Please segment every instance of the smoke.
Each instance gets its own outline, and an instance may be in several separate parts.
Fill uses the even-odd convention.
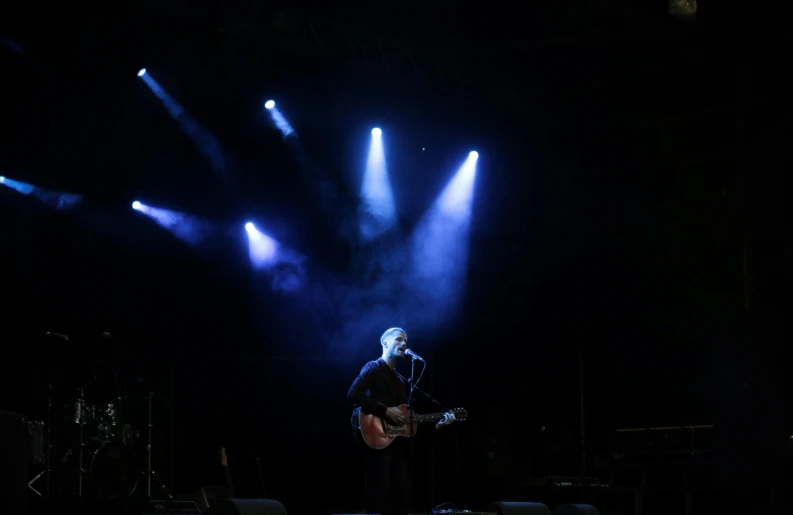
[[[321,277],[314,277],[310,283],[306,282],[303,299],[306,313],[310,318],[316,333],[328,339],[329,352],[354,359],[359,352],[369,356],[379,352],[379,336],[387,327],[402,326],[411,333],[435,332],[436,310],[429,294],[413,277],[410,267],[411,260],[407,242],[400,234],[395,232],[370,245],[358,247],[346,274],[326,274]]]
[[[366,355],[379,352],[379,336],[388,327],[401,326],[411,333],[435,332],[437,308],[433,291],[415,275],[409,242],[398,225],[379,236],[376,240],[363,242],[359,229],[359,211],[364,208],[359,206],[357,197],[328,177],[324,170],[314,162],[296,134],[291,133],[286,142],[300,169],[302,181],[312,192],[340,239],[351,244],[352,254],[346,272],[322,274],[313,269],[310,281],[307,276],[305,259],[289,259],[276,268],[273,278],[273,292],[284,293],[301,291],[300,314],[301,324],[311,324],[311,334],[320,334],[329,352],[354,358],[359,351]]]
[[[435,213],[421,222],[411,237],[411,277],[413,281],[420,283],[427,289],[426,300],[438,306],[452,307],[459,304],[463,293],[468,261],[468,248],[467,227],[461,227],[457,222]]]
[[[271,284],[273,292],[278,293],[290,294],[302,291],[307,282],[305,266],[307,259],[306,257],[290,249],[281,248],[278,254],[278,261],[273,268]]]

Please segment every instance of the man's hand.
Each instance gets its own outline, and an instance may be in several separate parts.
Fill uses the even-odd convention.
[[[402,426],[406,424],[405,418],[402,414],[396,407],[391,407],[386,410],[385,416],[385,420],[389,425],[396,426]]]
[[[447,412],[442,420],[436,425],[436,429],[440,429],[443,427],[453,424],[456,420],[455,415],[451,412]]]

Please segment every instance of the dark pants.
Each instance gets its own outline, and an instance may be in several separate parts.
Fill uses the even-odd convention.
[[[364,457],[367,477],[366,490],[366,508],[368,514],[393,515],[408,515],[410,506],[411,487],[407,463],[408,446],[403,443],[407,440],[401,439],[391,446],[383,450],[373,450],[368,447],[364,449]]]

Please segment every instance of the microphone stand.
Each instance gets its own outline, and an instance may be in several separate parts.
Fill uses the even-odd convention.
[[[409,466],[411,471],[410,486],[410,494],[408,506],[409,509],[408,514],[413,512],[416,475],[416,471],[414,455],[414,441],[415,427],[414,422],[413,399],[414,392],[417,388],[415,385],[415,369],[416,357],[411,355],[411,373],[409,381],[410,388],[408,397],[409,427],[409,434],[410,438],[409,443]]]
[[[256,466],[263,497],[261,497],[265,499],[269,497],[263,473],[259,456],[257,450],[252,451],[253,456]]]

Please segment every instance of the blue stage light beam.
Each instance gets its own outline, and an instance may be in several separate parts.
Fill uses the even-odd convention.
[[[18,54],[24,56],[26,53],[24,49],[20,44],[4,35],[0,33],[0,44],[10,51]]]
[[[374,128],[372,134],[366,166],[361,188],[361,205],[359,211],[359,228],[361,237],[365,241],[374,239],[390,230],[396,223],[396,212],[394,198],[390,183],[383,141],[382,132],[379,128]]]
[[[200,219],[200,218],[181,212],[154,207],[136,201],[131,204],[133,209],[147,216],[178,239],[192,248],[198,250],[206,239],[212,236],[217,229],[214,224]]]
[[[249,242],[249,257],[253,268],[257,270],[268,269],[271,274],[271,282],[272,290],[277,293],[294,293],[303,289],[306,281],[306,274],[305,269],[306,257],[298,252],[283,246],[272,238],[258,230],[252,222],[246,222],[245,227]]]
[[[196,120],[186,113],[184,107],[179,103],[158,84],[145,68],[137,73],[141,79],[162,102],[167,111],[177,122],[192,141],[196,149],[206,160],[215,173],[224,176],[227,168],[226,159],[222,152],[218,139],[199,124]]]
[[[420,284],[422,289],[429,294],[428,301],[435,306],[439,317],[451,315],[459,308],[464,289],[467,271],[469,238],[478,156],[477,152],[471,152],[468,157],[417,225],[411,237],[411,273],[408,274],[409,284]]]
[[[476,167],[478,159],[478,154],[475,150],[469,153],[468,158],[461,167],[438,199],[438,207],[441,215],[447,218],[455,220],[459,224],[467,226],[470,220],[472,209],[473,193],[476,174]]]
[[[21,194],[25,195],[29,195],[35,191],[36,187],[30,184],[19,181],[14,180],[4,176],[0,178],[0,183],[16,191]]]
[[[281,131],[285,139],[295,133],[295,131],[278,108],[277,108],[274,100],[268,100],[264,105],[265,109],[269,112],[272,119],[277,128]]]
[[[0,179],[0,183],[16,191],[21,194],[35,198],[44,204],[59,210],[63,210],[71,208],[80,203],[82,199],[81,195],[38,187],[34,185],[15,180],[2,176]]]
[[[257,270],[270,268],[278,262],[279,245],[274,239],[260,231],[252,222],[245,223],[245,229],[248,236],[249,252],[250,261],[253,268]]]

